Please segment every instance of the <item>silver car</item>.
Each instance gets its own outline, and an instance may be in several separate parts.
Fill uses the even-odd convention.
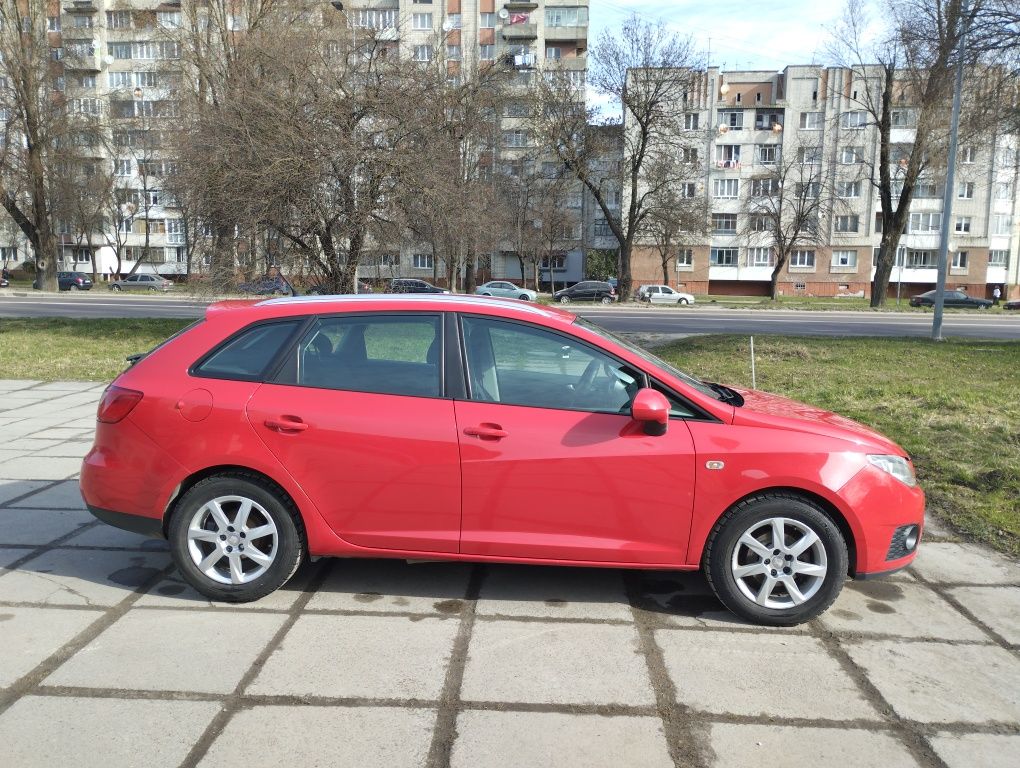
[[[519,287],[508,281],[490,281],[477,287],[475,291],[476,295],[490,296],[510,298],[515,298],[526,301],[535,301],[537,298],[537,293],[533,290]]]
[[[122,280],[116,281],[110,284],[109,288],[115,291],[130,290],[147,290],[153,292],[161,291],[166,292],[173,288],[173,282],[158,275],[146,274],[133,274]]]
[[[694,304],[695,300],[694,296],[690,294],[676,291],[668,286],[659,284],[661,285],[641,285],[637,294],[638,301],[644,301],[655,304],[668,304],[687,305]]]

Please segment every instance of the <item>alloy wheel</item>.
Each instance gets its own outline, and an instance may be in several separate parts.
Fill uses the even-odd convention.
[[[821,589],[828,571],[828,562],[823,541],[810,526],[799,520],[781,517],[773,517],[753,523],[739,538],[732,554],[730,568],[739,591],[749,600],[764,608],[785,609],[801,605],[810,600]]]
[[[194,514],[188,524],[187,537],[188,552],[193,563],[207,578],[222,584],[247,584],[261,577],[273,564],[279,548],[279,532],[273,519],[263,506],[251,499],[241,496],[218,496],[203,504]]]

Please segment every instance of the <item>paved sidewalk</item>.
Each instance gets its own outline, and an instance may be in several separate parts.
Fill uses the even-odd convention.
[[[305,565],[288,587],[248,607],[213,605],[197,597],[176,577],[164,544],[98,524],[83,508],[75,478],[90,441],[101,384],[0,381],[0,764],[6,766],[326,766],[697,766],[806,765],[1013,767],[1020,761],[1020,566],[982,548],[946,540],[926,542],[914,568],[889,580],[848,585],[837,604],[819,620],[789,631],[739,624],[719,607],[699,575],[656,572],[327,560]]]

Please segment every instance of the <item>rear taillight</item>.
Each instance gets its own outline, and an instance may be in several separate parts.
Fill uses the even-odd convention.
[[[125,418],[143,397],[143,392],[127,389],[111,385],[105,391],[98,407],[97,420],[104,423],[116,423]]]

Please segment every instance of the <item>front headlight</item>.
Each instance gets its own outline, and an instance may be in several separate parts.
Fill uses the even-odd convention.
[[[917,483],[913,468],[909,460],[899,456],[893,455],[868,455],[867,458],[871,464],[892,475],[909,487],[915,487]]]

